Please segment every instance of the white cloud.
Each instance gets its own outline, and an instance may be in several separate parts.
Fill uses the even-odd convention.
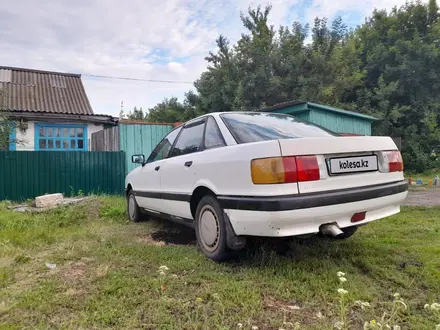
[[[246,11],[249,6],[266,5],[268,0],[129,0],[125,1],[113,0],[38,0],[15,0],[0,8],[0,65],[88,74],[165,80],[194,81],[206,67],[205,57],[215,46],[215,39],[222,33],[235,43],[243,29],[238,13]],[[95,112],[118,115],[122,100],[127,111],[136,106],[146,109],[167,97],[176,96],[180,97],[193,86],[189,84],[165,84],[145,82],[99,79],[83,76],[83,82]],[[330,16],[341,10],[353,8],[366,13],[374,6],[390,7],[390,3],[400,3],[405,0],[369,0],[365,3],[355,4],[348,0],[313,0],[309,15]],[[273,0],[270,24],[290,24],[291,8],[301,0]]]
[[[169,62],[168,65],[167,64],[169,70],[175,73],[184,73],[186,72],[186,68],[180,63],[176,62]]]

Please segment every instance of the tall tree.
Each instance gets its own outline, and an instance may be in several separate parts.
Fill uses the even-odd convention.
[[[0,114],[0,150],[9,150],[10,140],[10,133],[11,129],[12,129],[4,116],[5,115]]]
[[[210,52],[205,59],[208,63],[208,68],[195,83],[195,86],[199,95],[198,105],[203,113],[210,112],[227,111],[232,110],[236,91],[238,87],[236,79],[237,77],[237,66],[234,62],[235,57],[233,49],[229,46],[229,42],[222,34],[216,41],[218,49],[216,53]]]
[[[147,121],[152,122],[167,122],[171,123],[183,121],[190,118],[187,118],[185,113],[186,109],[184,105],[178,101],[177,97],[173,97],[169,99],[165,99],[154,107],[149,109],[148,114],[146,117]]]
[[[372,112],[382,120],[376,131],[379,134],[401,136],[404,140],[403,151],[407,168],[420,171],[440,165],[438,157],[440,150],[440,133],[439,129],[440,119],[440,61],[439,40],[440,24],[437,5],[435,1],[431,0],[428,5],[417,3],[408,3],[399,9],[395,8],[389,15],[383,11],[375,11],[370,19],[356,31],[356,37],[360,39],[363,45],[362,56],[363,67],[368,71],[363,90],[359,91],[357,103],[362,110]]]
[[[16,129],[17,125],[11,117],[6,105],[6,91],[0,89],[0,150],[9,150],[11,144],[21,145],[27,142],[23,139],[11,138],[11,132]]]
[[[145,120],[146,117],[141,106],[139,109],[135,106],[132,111],[129,112],[126,117],[131,120],[141,120],[139,121]]]

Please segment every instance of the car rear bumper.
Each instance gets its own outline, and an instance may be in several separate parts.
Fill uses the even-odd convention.
[[[404,192],[408,190],[408,184],[406,180],[402,181],[378,185],[338,190],[334,190],[326,192],[293,195],[273,196],[218,196],[219,203],[223,209],[234,209],[254,211],[282,211],[302,209],[355,202],[381,197],[387,196]]]
[[[336,222],[341,228],[363,224],[398,213],[407,195],[408,186],[406,180],[392,183],[373,186],[320,193],[270,197],[244,197],[218,196],[219,201],[229,218],[236,235],[271,236],[290,236],[317,233],[321,224]],[[367,212],[365,220],[355,223],[351,223],[351,217],[358,212]]]

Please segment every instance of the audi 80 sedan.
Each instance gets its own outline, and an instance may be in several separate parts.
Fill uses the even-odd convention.
[[[403,175],[403,164],[400,152],[390,137],[366,136],[341,136],[288,115],[256,112],[228,112],[208,114],[189,121],[171,131],[155,148],[146,160],[144,155],[134,155],[132,161],[141,165],[128,174],[125,183],[129,218],[133,221],[139,221],[144,215],[161,216],[194,227],[200,249],[207,257],[217,261],[224,260],[232,252],[246,246],[246,236],[280,237],[305,236],[318,233],[339,239],[345,239],[354,234],[358,227],[398,213],[407,195],[408,186]]]

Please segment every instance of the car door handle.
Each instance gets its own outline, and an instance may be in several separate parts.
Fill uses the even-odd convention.
[[[158,171],[160,168],[160,166],[156,166],[155,169],[155,171]]]
[[[191,166],[193,162],[192,161],[188,161],[186,162],[185,162],[184,166],[189,167]]]

